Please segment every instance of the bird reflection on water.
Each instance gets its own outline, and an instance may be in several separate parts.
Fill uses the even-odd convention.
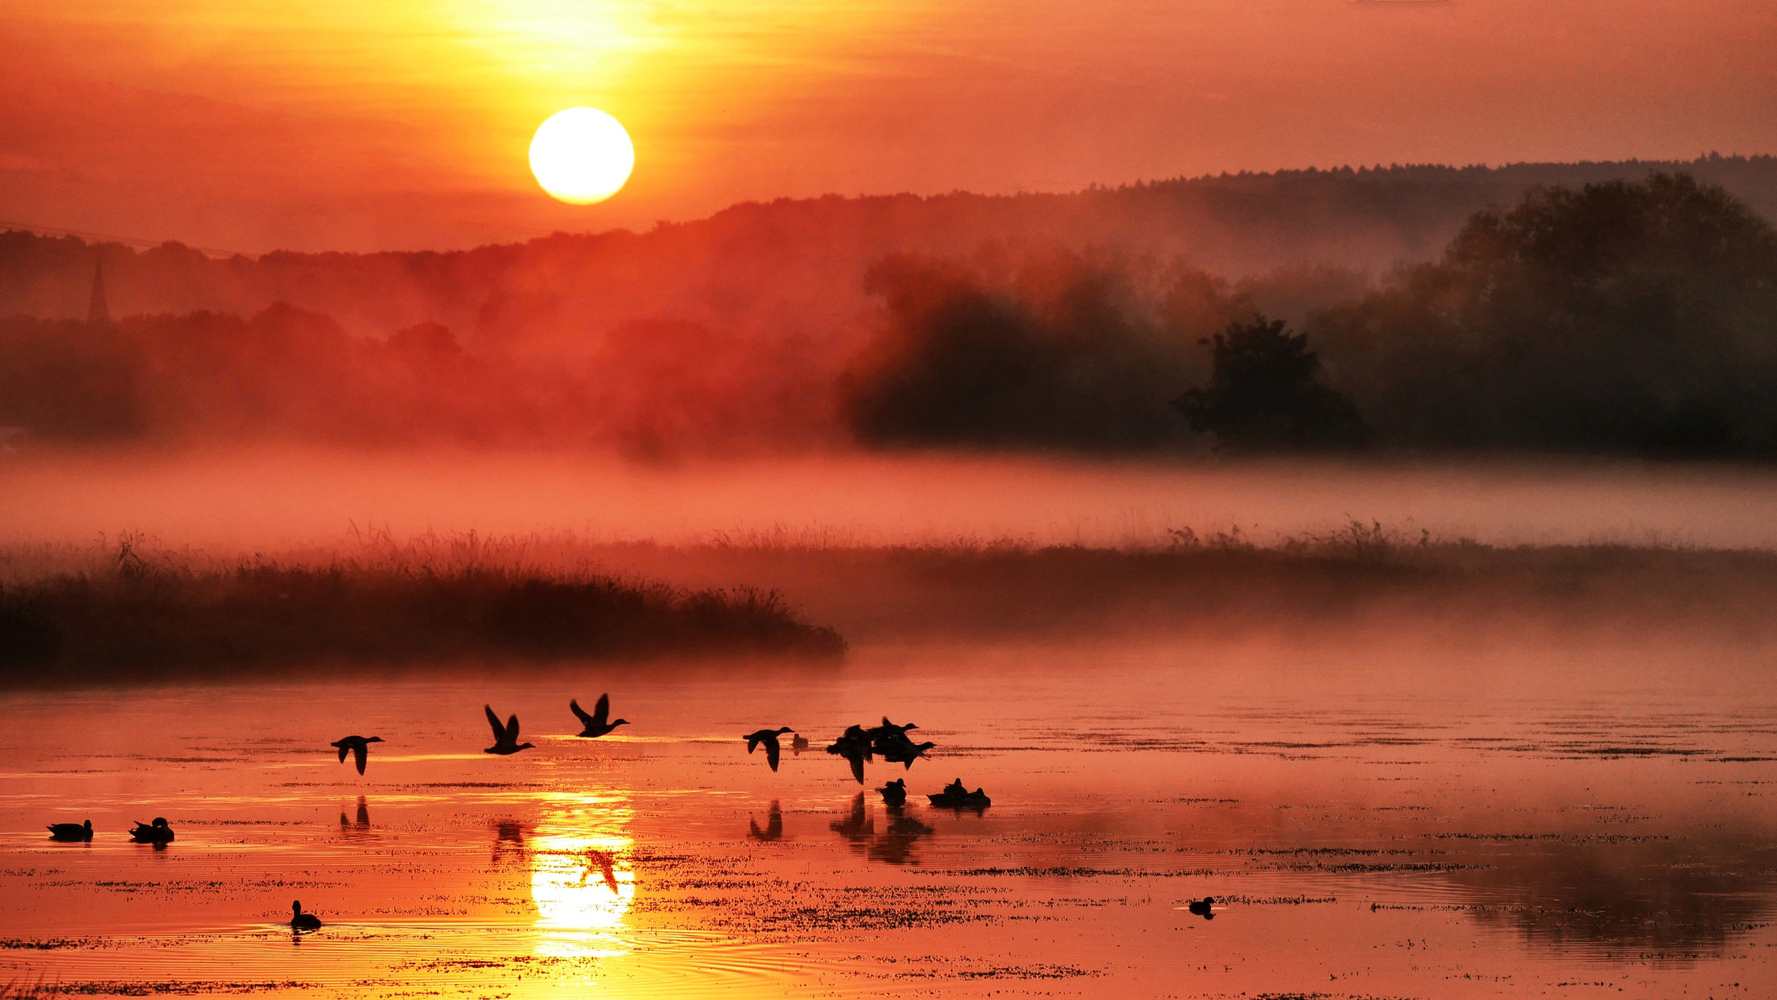
[[[526,837],[527,831],[522,823],[508,820],[494,823],[496,835],[490,860],[495,867],[499,867],[505,860],[508,854],[515,854],[521,862],[525,859],[527,851]]]
[[[632,861],[633,839],[628,832],[634,814],[625,795],[582,796],[539,818],[531,832],[529,855],[531,897],[537,909],[536,929],[540,936],[532,953],[541,957],[618,957],[632,950],[623,932],[637,889]]]
[[[342,833],[360,833],[368,831],[371,826],[366,796],[360,795],[357,800],[355,819],[348,820],[347,814],[342,807],[339,820]]]
[[[854,849],[861,849],[867,859],[898,865],[917,864],[917,858],[911,851],[917,841],[934,832],[934,828],[907,814],[902,807],[894,806],[887,807],[887,824],[879,831],[866,802],[866,793],[860,792],[853,796],[848,813],[841,819],[829,823],[829,828],[847,840]]]
[[[778,800],[772,800],[769,808],[766,826],[762,831],[755,819],[749,816],[749,837],[763,842],[770,842],[780,840],[783,835],[783,820],[781,808]]]

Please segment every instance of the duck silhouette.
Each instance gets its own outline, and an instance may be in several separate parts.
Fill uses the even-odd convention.
[[[892,809],[900,808],[905,805],[907,794],[905,784],[905,779],[896,779],[877,789],[887,806]]]
[[[791,748],[794,755],[798,755],[802,752],[808,750],[810,745],[809,740],[798,734],[792,734]]]
[[[874,751],[878,754],[884,754],[887,749],[902,743],[909,743],[906,732],[919,727],[915,724],[896,725],[884,716],[880,725],[863,731],[872,741]]]
[[[762,729],[742,736],[747,741],[748,753],[752,754],[758,746],[762,745],[766,748],[767,761],[770,768],[774,772],[778,770],[781,750],[778,736],[793,731],[788,727],[781,727],[775,730]]]
[[[570,699],[570,708],[583,724],[583,731],[577,735],[583,738],[597,738],[608,734],[620,725],[629,724],[627,720],[621,718],[607,722],[609,711],[609,694],[601,694],[595,706],[594,712],[590,715],[578,706],[577,700]]]
[[[311,931],[320,929],[323,925],[322,921],[311,913],[304,913],[300,901],[292,901],[293,916],[289,923],[293,930],[299,932]]]
[[[753,818],[749,816],[749,837],[764,842],[778,841],[783,835],[783,820],[779,801],[773,800],[770,804],[768,815],[768,821],[766,827],[762,831]]]
[[[163,846],[173,841],[176,837],[164,817],[156,817],[150,825],[138,822],[130,833],[131,840],[135,842]]]
[[[351,735],[329,744],[338,749],[339,761],[343,763],[349,753],[354,756],[357,772],[363,776],[367,765],[368,743],[384,741],[379,737],[367,737]]]
[[[1214,897],[1206,897],[1200,901],[1191,901],[1187,908],[1192,914],[1200,916],[1207,920],[1214,919],[1213,907],[1215,903]]]
[[[514,713],[503,726],[490,706],[484,706],[484,710],[494,735],[495,745],[482,751],[487,754],[506,755],[515,754],[522,750],[532,748],[533,744],[526,742],[520,745],[517,741],[519,733],[519,721]]]
[[[888,749],[881,752],[886,763],[903,763],[905,769],[910,769],[913,762],[926,754],[936,743],[930,742],[915,744],[901,736]]]
[[[47,828],[50,832],[50,839],[55,841],[70,842],[87,842],[93,840],[93,829],[90,819],[81,824],[69,823],[61,823],[51,824]]]
[[[959,778],[943,788],[940,794],[926,796],[933,807],[957,809],[973,809],[979,811],[991,806],[991,800],[980,787],[972,792],[968,791]]]
[[[864,763],[873,756],[871,739],[860,726],[852,725],[846,729],[840,738],[826,748],[827,753],[841,756],[849,762],[854,779],[860,785],[864,783]]]

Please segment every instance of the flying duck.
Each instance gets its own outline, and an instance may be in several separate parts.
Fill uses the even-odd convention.
[[[570,699],[570,708],[583,724],[583,731],[577,735],[584,738],[596,738],[609,734],[619,725],[628,724],[628,720],[621,718],[607,722],[609,710],[609,694],[602,694],[597,702],[593,713],[589,715],[577,705],[577,700]]]
[[[502,755],[512,755],[524,749],[532,748],[534,744],[527,742],[520,745],[517,741],[519,730],[519,721],[514,713],[503,726],[490,706],[483,706],[494,735],[496,745],[484,749],[483,753]]]
[[[885,761],[891,763],[903,763],[906,769],[910,769],[913,762],[927,753],[936,744],[929,741],[917,745],[903,737],[899,737],[886,749],[880,751]]]
[[[365,773],[368,751],[368,742],[383,742],[382,738],[374,736],[370,737],[351,735],[329,744],[338,749],[339,761],[343,763],[349,753],[354,756],[357,771],[361,776]]]
[[[789,727],[781,727],[775,730],[762,729],[743,736],[747,743],[749,755],[762,744],[766,750],[768,765],[773,772],[778,770],[781,749],[778,737],[784,733],[793,732]]]
[[[864,763],[873,756],[871,739],[860,726],[851,725],[840,738],[826,748],[827,753],[843,756],[850,764],[852,775],[858,784],[864,784]]]

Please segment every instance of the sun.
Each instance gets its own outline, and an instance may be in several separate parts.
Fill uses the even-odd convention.
[[[537,128],[529,149],[530,166],[540,186],[553,197],[572,204],[591,204],[608,199],[624,186],[634,167],[635,151],[629,135],[618,120],[602,111],[583,106],[558,111]]]

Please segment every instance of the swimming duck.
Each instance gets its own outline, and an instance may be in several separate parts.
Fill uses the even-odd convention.
[[[791,744],[791,749],[794,754],[798,754],[809,749],[810,744],[808,739],[798,734],[793,734]]]
[[[290,922],[291,929],[298,932],[318,930],[323,926],[322,921],[311,913],[303,913],[300,901],[293,901],[293,916]]]
[[[907,796],[904,779],[896,779],[877,789],[887,806],[891,808],[899,808],[905,804]]]
[[[778,737],[784,733],[793,732],[789,727],[781,727],[775,730],[762,729],[742,736],[747,741],[748,753],[752,754],[758,746],[763,745],[766,749],[768,765],[773,772],[778,770],[781,749]]]
[[[1206,897],[1200,901],[1191,901],[1187,908],[1192,914],[1201,916],[1206,919],[1214,919],[1213,907],[1215,902],[1214,897]]]
[[[130,837],[133,842],[162,845],[172,842],[175,838],[174,832],[170,828],[166,819],[162,817],[157,817],[149,824],[144,824],[138,821],[135,827],[131,830]]]
[[[52,824],[47,827],[50,832],[52,841],[77,842],[91,841],[93,837],[93,829],[90,819],[81,824],[67,823],[60,823]]]
[[[982,789],[978,788],[972,792],[967,791],[960,779],[956,779],[944,788],[940,794],[927,796],[932,806],[943,808],[962,809],[966,808],[979,810],[984,809],[991,805],[991,800]]]
[[[570,708],[583,724],[583,731],[577,735],[583,738],[595,738],[610,734],[618,725],[629,724],[627,720],[621,718],[607,722],[609,710],[609,694],[601,694],[595,706],[594,712],[589,715],[577,705],[577,700],[570,699]]]
[[[338,749],[339,761],[343,763],[350,752],[354,757],[357,771],[360,775],[365,773],[369,742],[383,742],[380,737],[366,737],[351,735],[329,744]]]
[[[532,748],[534,744],[527,742],[520,745],[517,741],[519,730],[519,721],[514,713],[503,726],[490,706],[483,706],[486,716],[493,730],[495,745],[489,748],[485,748],[483,752],[488,754],[507,755],[514,754],[524,749]]]

